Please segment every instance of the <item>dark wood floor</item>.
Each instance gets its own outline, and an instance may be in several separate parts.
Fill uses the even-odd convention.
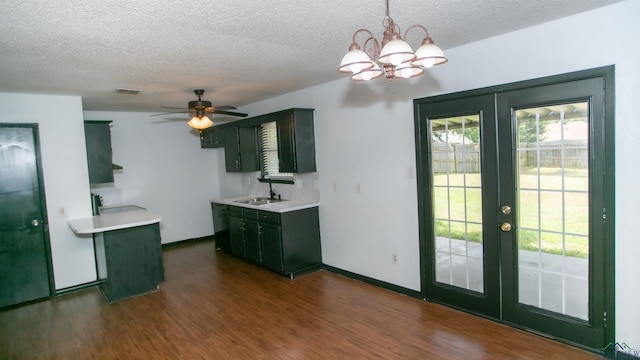
[[[292,280],[236,259],[226,254],[213,252],[213,242],[205,241],[164,250],[166,281],[162,283],[160,291],[109,305],[95,288],[0,312],[0,359],[419,359],[595,359],[593,354],[487,320],[349,279],[327,271],[321,271]]]

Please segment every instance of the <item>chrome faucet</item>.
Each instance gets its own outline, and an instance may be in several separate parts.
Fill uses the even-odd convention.
[[[275,200],[276,195],[275,191],[273,191],[271,179],[267,179],[269,184],[269,188],[270,198],[271,200]]]

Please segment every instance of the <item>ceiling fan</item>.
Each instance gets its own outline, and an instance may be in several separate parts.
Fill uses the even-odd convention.
[[[218,114],[242,117],[245,117],[249,114],[230,111],[236,109],[236,107],[227,105],[219,106],[212,106],[211,102],[201,98],[204,93],[204,89],[197,89],[193,92],[198,96],[198,100],[190,101],[188,103],[188,108],[168,107],[163,106],[162,108],[169,109],[178,109],[182,111],[176,111],[151,115],[152,116],[157,116],[181,113],[188,113],[193,114],[193,117],[189,120],[188,125],[198,130],[203,130],[213,125],[213,122],[205,115],[210,114]]]

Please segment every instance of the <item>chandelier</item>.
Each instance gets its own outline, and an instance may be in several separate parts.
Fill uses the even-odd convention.
[[[386,6],[386,14],[382,22],[385,29],[381,45],[372,33],[366,29],[360,29],[355,32],[349,50],[342,60],[338,71],[349,74],[352,81],[365,81],[378,78],[384,74],[390,81],[395,78],[409,78],[419,76],[424,73],[424,69],[445,63],[447,59],[441,49],[434,44],[425,26],[419,25],[414,25],[405,30],[404,39],[410,30],[417,28],[423,29],[426,35],[420,47],[414,52],[410,45],[404,41],[400,34],[400,29],[389,15],[389,0],[385,0]],[[368,37],[361,48],[356,41],[356,36],[361,33],[366,33]]]

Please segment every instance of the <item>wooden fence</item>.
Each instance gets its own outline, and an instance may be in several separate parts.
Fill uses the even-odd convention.
[[[563,166],[567,168],[586,169],[588,165],[588,143],[583,140],[565,140],[563,141],[554,141],[520,144],[518,153],[520,166],[531,167],[559,168]],[[432,173],[479,173],[481,168],[480,157],[480,144],[451,144],[435,142],[432,145]]]

